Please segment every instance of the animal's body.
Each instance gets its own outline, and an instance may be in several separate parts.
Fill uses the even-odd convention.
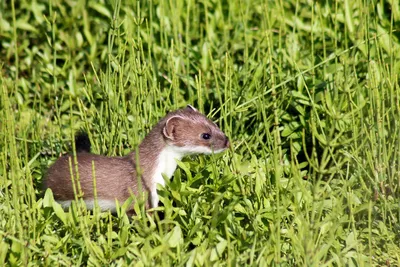
[[[122,204],[133,194],[139,197],[143,191],[150,195],[145,207],[157,207],[159,200],[157,192],[157,184],[165,185],[163,174],[170,178],[173,174],[177,166],[176,160],[181,160],[184,156],[192,154],[207,154],[223,152],[229,145],[228,139],[218,126],[194,108],[188,104],[188,107],[168,113],[149,133],[136,150],[124,157],[109,157],[92,154],[86,151],[77,153],[77,167],[79,175],[80,187],[83,194],[83,198],[88,208],[94,208],[94,198],[93,174],[95,174],[97,198],[98,204],[102,210],[108,210],[115,211],[115,200]],[[65,155],[58,159],[49,169],[45,178],[44,185],[52,190],[55,200],[61,204],[64,208],[68,207],[75,198],[71,174],[70,161],[72,164],[72,168],[75,178],[76,174],[73,155]],[[94,173],[92,166],[94,162]]]

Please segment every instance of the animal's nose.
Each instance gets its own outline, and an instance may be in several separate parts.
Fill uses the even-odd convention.
[[[225,137],[225,147],[229,147],[230,145],[229,138],[227,137]]]

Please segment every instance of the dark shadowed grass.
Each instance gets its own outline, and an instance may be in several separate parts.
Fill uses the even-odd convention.
[[[0,65],[1,108],[0,123],[0,265],[63,265],[136,266],[159,265],[350,266],[395,266],[400,261],[399,138],[400,9],[397,1],[345,1],[313,3],[306,1],[154,1],[110,2],[78,1],[6,1],[0,3]],[[130,219],[124,212],[128,203],[122,203],[117,215],[97,211],[90,212],[78,203],[66,212],[53,200],[51,192],[42,192],[41,185],[45,171],[61,154],[71,150],[74,134],[81,129],[88,132],[94,152],[109,155],[124,155],[137,146],[154,124],[170,110],[185,106],[189,102],[214,119],[232,140],[232,148],[222,155],[185,158],[165,188],[160,188],[160,198],[164,206],[152,214],[144,213],[142,205],[136,204],[137,215]]]

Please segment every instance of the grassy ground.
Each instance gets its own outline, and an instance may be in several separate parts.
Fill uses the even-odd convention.
[[[0,1],[0,129],[0,265],[54,265],[145,266],[151,265],[306,266],[397,266],[400,259],[400,87],[400,6],[398,0],[378,1],[261,1],[257,0],[173,1],[61,1]],[[50,192],[44,195],[39,188],[46,169],[62,153],[69,151],[73,134],[80,129],[88,130],[93,146],[93,152],[109,155],[124,155],[134,148],[157,121],[169,110],[184,106],[189,102],[216,120],[232,141],[232,149],[221,156],[187,158],[180,165],[173,178],[161,192],[163,218],[141,212],[130,221],[122,209],[118,215],[87,211],[79,205],[71,211],[63,211],[53,200]]]

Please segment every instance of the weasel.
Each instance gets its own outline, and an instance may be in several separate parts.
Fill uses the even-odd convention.
[[[194,154],[208,154],[221,152],[229,147],[229,140],[217,125],[190,105],[186,107],[169,113],[163,118],[157,124],[144,139],[137,149],[124,157],[108,157],[89,153],[89,151],[77,152],[77,161],[80,185],[83,195],[82,197],[89,209],[93,209],[94,203],[92,162],[94,162],[98,205],[102,211],[108,210],[116,211],[116,200],[123,204],[133,193],[138,197],[143,192],[148,192],[149,198],[146,202],[146,208],[158,206],[159,198],[157,191],[157,184],[165,185],[163,173],[170,179],[177,166],[176,160],[181,160],[184,156]],[[75,198],[70,168],[70,161],[72,164],[73,176],[76,180],[76,171],[73,156],[69,154],[61,157],[49,168],[44,180],[44,187],[52,190],[55,200],[61,204],[66,209]],[[139,166],[140,180],[138,176],[137,166]],[[86,150],[91,149],[85,143]]]

